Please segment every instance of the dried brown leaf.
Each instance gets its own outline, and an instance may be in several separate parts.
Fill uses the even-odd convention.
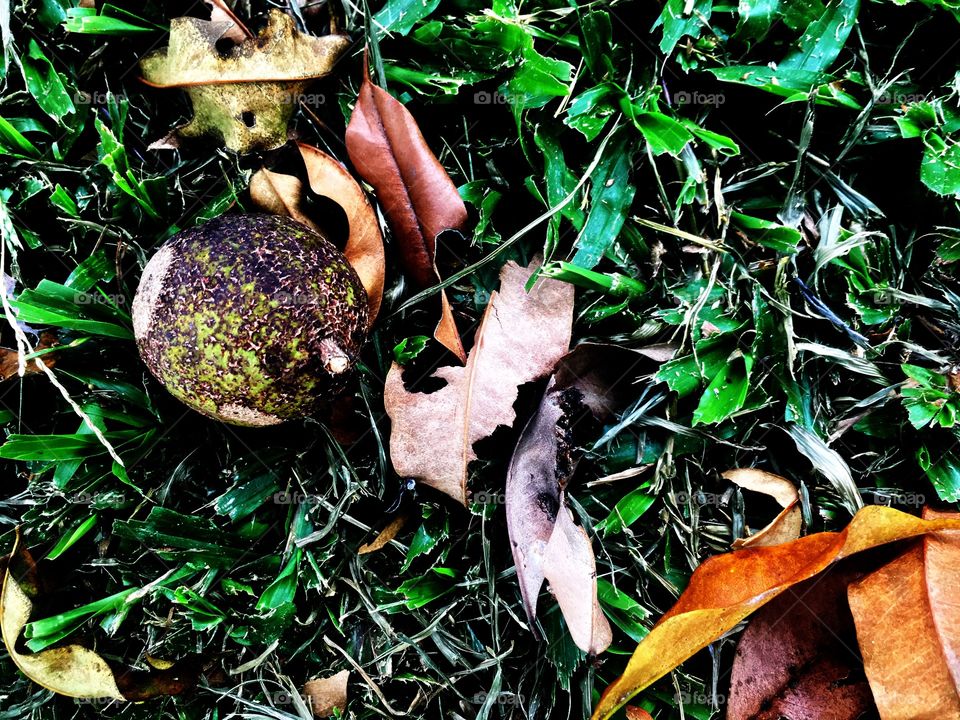
[[[561,493],[560,506],[553,531],[544,551],[543,573],[560,608],[574,642],[579,648],[592,655],[597,655],[605,650],[612,642],[612,631],[600,607],[597,592],[597,580],[595,559],[590,539],[583,527],[576,525],[571,512],[565,503]]]
[[[383,240],[376,214],[366,194],[342,164],[316,147],[300,143],[298,145],[306,167],[311,190],[318,195],[326,197],[338,204],[345,212],[349,225],[349,234],[343,253],[356,271],[367,293],[369,305],[371,326],[379,312],[383,293],[385,269],[385,257]]]
[[[264,30],[256,38],[246,38],[225,55],[218,51],[217,43],[226,33],[236,31],[233,21],[208,21],[187,17],[173,18],[168,47],[147,55],[140,62],[144,82],[155,87],[186,89],[193,105],[194,117],[188,124],[178,129],[180,136],[191,137],[211,134],[221,137],[228,148],[243,153],[256,149],[271,149],[286,143],[288,123],[298,98],[310,82],[329,73],[349,44],[349,39],[341,34],[316,37],[302,34],[297,30],[291,17],[277,10],[271,10]]]
[[[440,281],[436,266],[436,239],[445,230],[459,230],[466,224],[466,208],[452,180],[430,149],[415,120],[406,108],[386,91],[374,85],[366,73],[345,137],[348,154],[358,173],[375,188],[377,196],[397,244],[403,270],[418,287],[428,287]],[[434,334],[435,338],[463,361],[465,356],[446,294],[441,292],[441,318]]]
[[[565,352],[570,342],[574,291],[568,284],[548,279],[540,279],[528,293],[524,287],[540,262],[535,258],[528,268],[522,268],[510,261],[501,271],[499,291],[494,293],[484,314],[465,367],[441,367],[431,376],[446,381],[446,386],[429,394],[408,391],[404,385],[402,368],[394,364],[387,376],[384,394],[385,407],[392,420],[391,457],[396,471],[402,476],[415,478],[466,505],[467,466],[476,456],[473,446],[477,441],[492,434],[498,426],[511,426],[516,418],[513,407],[519,386],[547,375]]]
[[[960,531],[927,534],[923,540],[883,567],[848,588],[848,596],[866,672],[880,716],[885,720],[937,720],[960,717],[960,602],[957,595],[957,579],[960,574]],[[924,516],[960,520],[960,514],[928,513]]]
[[[238,44],[244,42],[246,39],[254,37],[253,33],[239,20],[224,0],[204,0],[204,3],[210,8],[211,14],[210,21],[214,22],[224,23],[230,25],[220,37],[226,38]]]
[[[508,531],[525,609],[531,624],[536,617],[538,599],[544,580],[549,582],[575,642],[584,651],[595,654],[605,649],[612,639],[609,625],[601,612],[597,598],[595,561],[589,538],[583,529],[575,525],[564,500],[564,490],[574,471],[580,452],[573,444],[573,427],[581,416],[591,414],[598,419],[610,418],[622,404],[622,389],[634,381],[641,356],[632,351],[608,345],[581,344],[557,363],[557,368],[537,412],[521,433],[508,470],[505,493]]]
[[[802,521],[799,493],[794,485],[788,480],[778,475],[755,468],[730,469],[721,476],[745,489],[765,494],[773,498],[783,509],[767,526],[746,538],[739,538],[732,543],[735,549],[752,546],[774,545],[795,540],[800,536]]]
[[[343,670],[332,676],[310,680],[304,686],[304,693],[308,700],[311,709],[315,717],[329,717],[333,715],[335,710],[343,711],[346,705],[349,674],[349,670]]]

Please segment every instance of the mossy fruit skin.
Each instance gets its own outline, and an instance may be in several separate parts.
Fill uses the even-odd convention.
[[[272,215],[230,214],[178,233],[166,242],[146,265],[133,305],[134,332],[141,356],[148,368],[173,395],[196,410],[229,423],[252,426],[269,425],[307,415],[342,384],[343,375],[351,368],[366,337],[367,299],[361,281],[342,253],[322,236],[292,219]]]

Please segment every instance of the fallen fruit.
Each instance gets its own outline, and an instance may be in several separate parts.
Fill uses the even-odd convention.
[[[143,362],[174,396],[202,413],[233,424],[252,426],[270,425],[309,414],[330,391],[336,390],[344,374],[351,368],[366,335],[368,301],[361,281],[342,253],[318,233],[287,217],[253,214],[231,214],[181,232],[167,241],[146,265],[133,305],[134,332]]]

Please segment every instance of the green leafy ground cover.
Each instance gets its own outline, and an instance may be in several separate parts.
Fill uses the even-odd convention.
[[[960,497],[957,377],[960,156],[955,5],[948,2],[787,1],[543,4],[390,1],[383,8],[334,4],[330,9],[357,44],[333,76],[313,85],[294,121],[299,137],[345,160],[343,132],[362,74],[362,44],[371,41],[374,76],[407,104],[472,210],[472,236],[448,241],[440,257],[462,327],[474,328],[503,260],[545,251],[551,274],[579,285],[575,337],[636,347],[673,342],[675,359],[652,368],[620,421],[581,440],[589,450],[577,473],[575,513],[594,538],[602,606],[616,629],[610,651],[587,659],[572,644],[554,605],[544,598],[539,641],[526,629],[500,502],[515,428],[484,443],[470,482],[483,501],[464,511],[428,491],[409,492],[389,468],[383,374],[396,354],[426,373],[444,354],[430,341],[431,305],[391,271],[384,310],[354,387],[358,442],[341,446],[320,418],[265,431],[230,428],[186,411],[146,374],[131,339],[128,307],[144,262],[165,237],[236,205],[250,208],[245,184],[264,158],[236,156],[203,141],[174,151],[147,148],[190,115],[186,97],[139,83],[136,59],[165,42],[169,18],[204,10],[189,2],[114,3],[93,11],[60,0],[2,1],[0,15],[5,68],[0,106],[0,216],[9,304],[30,328],[56,328],[66,345],[53,372],[124,462],[118,465],[52,384],[38,375],[2,385],[5,489],[0,515],[5,549],[20,523],[30,546],[50,558],[55,583],[27,633],[32,650],[69,638],[131,663],[195,653],[241,673],[178,698],[79,708],[128,718],[300,717],[304,709],[293,700],[304,680],[348,667],[338,645],[365,670],[395,710],[429,718],[587,717],[599,691],[619,674],[636,642],[672,602],[699,561],[772,518],[772,505],[721,480],[720,471],[755,465],[789,477],[800,486],[807,530],[837,529],[860,504],[955,507]],[[733,649],[727,638],[637,698],[657,718],[720,716]],[[4,656],[2,717],[73,717],[79,707],[24,680]],[[369,556],[355,553],[397,499],[413,517],[394,545]],[[357,718],[386,717],[383,701],[354,673],[349,710]],[[324,32],[329,11],[299,13],[308,30]],[[262,17],[268,4],[254,0],[237,8],[244,17]],[[586,484],[635,467],[640,473],[614,482]],[[535,388],[517,406],[529,414]]]

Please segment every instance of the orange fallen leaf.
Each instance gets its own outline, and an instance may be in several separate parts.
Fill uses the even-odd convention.
[[[625,714],[628,720],[653,720],[652,716],[644,709],[628,705],[625,709]]]
[[[446,230],[460,230],[467,221],[466,207],[450,177],[430,149],[414,118],[404,106],[387,92],[371,83],[365,67],[365,76],[345,136],[348,154],[358,173],[373,186],[398,246],[403,270],[418,287],[429,287],[440,280],[436,267],[436,243],[438,235]],[[464,362],[466,357],[445,292],[441,292],[441,318],[435,330],[434,337]]]
[[[939,531],[960,530],[960,517],[920,519],[887,507],[869,506],[860,510],[843,531],[818,533],[784,544],[743,549],[710,558],[698,567],[681,597],[636,648],[623,674],[606,688],[593,714],[594,720],[605,720],[635,695],[701,649],[731,630],[741,621],[789,588],[818,574],[835,562],[860,552],[889,543]]]
[[[466,505],[467,466],[477,457],[473,448],[476,442],[491,435],[499,426],[511,426],[517,418],[513,407],[520,386],[548,375],[569,347],[573,314],[574,287],[551,279],[539,279],[528,294],[525,285],[540,264],[536,257],[526,269],[510,261],[501,271],[500,291],[494,292],[484,314],[465,367],[448,366],[437,369],[431,377],[446,381],[445,386],[430,394],[408,391],[404,385],[404,370],[395,363],[386,377],[384,396],[385,408],[392,421],[390,451],[394,468],[401,477],[413,477]]]

